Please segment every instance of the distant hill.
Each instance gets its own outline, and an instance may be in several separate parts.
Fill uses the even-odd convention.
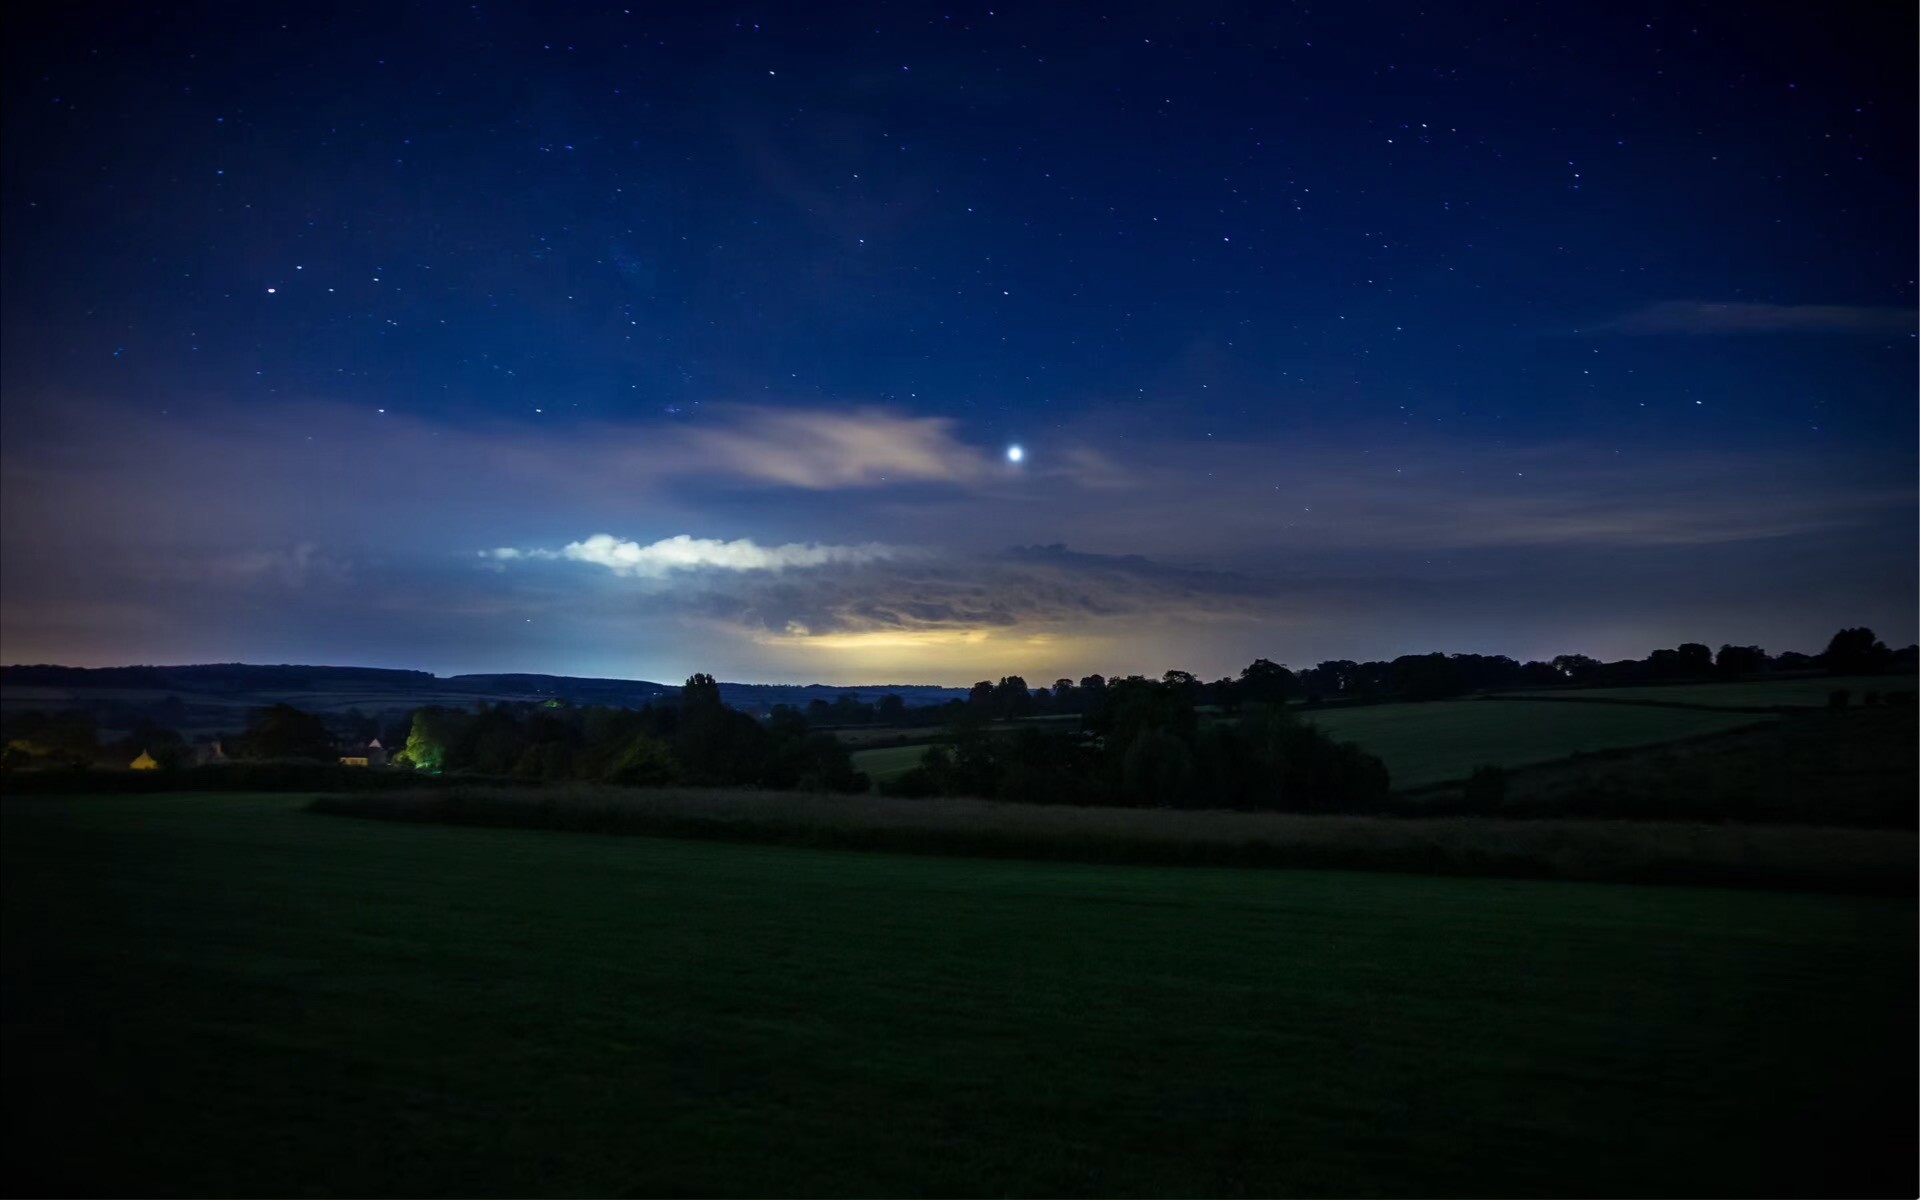
[[[0,712],[86,710],[104,727],[127,727],[143,717],[192,732],[234,729],[243,723],[247,707],[282,702],[320,713],[341,713],[353,708],[377,717],[430,704],[465,707],[481,702],[564,700],[572,704],[636,707],[677,697],[680,685],[646,681],[510,673],[437,676],[425,671],[318,665],[223,664],[81,668],[43,664],[0,667]],[[850,692],[869,700],[897,693],[908,706],[935,704],[966,695],[966,689],[919,685],[787,685],[721,682],[722,700],[745,711],[762,712],[779,702],[802,707],[815,698],[830,700]]]
[[[323,687],[335,685],[408,687],[435,684],[436,677],[425,671],[374,668],[298,665],[255,665],[236,663],[171,666],[135,666],[100,668],[82,668],[53,665],[19,665],[0,668],[0,684],[60,687],[160,688],[260,690],[265,689]]]

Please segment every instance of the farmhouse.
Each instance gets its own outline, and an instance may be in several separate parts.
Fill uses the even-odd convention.
[[[339,764],[344,766],[365,767],[385,767],[388,762],[388,753],[377,738],[372,740],[362,747],[351,748],[339,758]]]

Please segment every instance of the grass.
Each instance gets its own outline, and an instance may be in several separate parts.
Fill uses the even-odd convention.
[[[854,751],[851,758],[855,770],[865,772],[876,784],[897,778],[920,765],[928,748],[925,744]]]
[[[13,1194],[756,1195],[1914,1194],[1915,912],[1911,901],[1380,875],[1066,866],[315,819],[288,796],[9,800],[4,806],[5,1087],[18,1103],[5,1130]]]
[[[1740,706],[1777,706],[1825,707],[1833,690],[1848,690],[1853,704],[1859,704],[1866,692],[1913,691],[1917,683],[1912,675],[1883,675],[1875,676],[1822,676],[1777,680],[1608,688],[1587,688],[1508,693],[1502,695],[1555,698],[1571,701],[1643,701],[1680,704]]]
[[[1621,705],[1529,703],[1460,700],[1425,703],[1402,703],[1302,712],[1301,716],[1339,740],[1354,742],[1386,762],[1395,788],[1414,788],[1464,778],[1478,765],[1518,767],[1587,752],[1676,741],[1773,719],[1753,714]]]

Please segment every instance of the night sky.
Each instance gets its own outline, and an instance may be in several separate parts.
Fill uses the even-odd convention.
[[[0,660],[91,665],[249,660],[680,679],[937,682],[1187,669],[1211,678],[1262,656],[1296,665],[1434,650],[1619,658],[1688,640],[1818,652],[1836,626],[1867,623],[1895,646],[1916,636],[1915,39],[1912,5],[1448,4],[1073,6],[998,3],[873,6],[432,5],[50,7],[5,31]]]

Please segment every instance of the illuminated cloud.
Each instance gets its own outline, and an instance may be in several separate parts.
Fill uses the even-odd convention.
[[[605,566],[619,575],[658,577],[679,570],[711,569],[736,572],[765,571],[818,567],[833,564],[860,564],[898,556],[901,550],[879,544],[845,545],[798,543],[764,547],[749,539],[727,541],[679,535],[644,544],[602,533],[566,545],[559,551],[505,547],[480,552],[481,557],[499,562],[535,559],[563,559]]]
[[[1766,303],[1669,301],[1656,303],[1593,327],[1590,331],[1638,334],[1834,333],[1879,335],[1912,332],[1916,324],[1915,310],[1883,307],[1820,305],[1783,305]]]

